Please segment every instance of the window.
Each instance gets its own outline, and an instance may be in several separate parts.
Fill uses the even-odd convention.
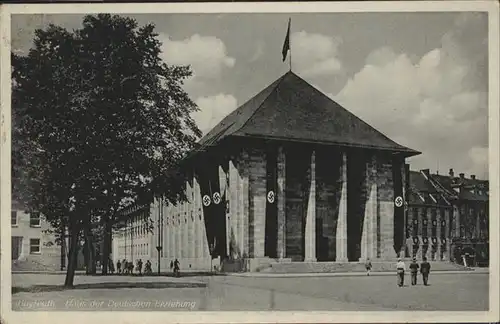
[[[40,239],[30,239],[30,254],[37,254],[41,253],[40,244]]]
[[[17,211],[11,211],[11,225],[13,226],[17,226],[18,224],[18,222]]]
[[[433,203],[437,203],[437,201],[435,197],[431,194],[429,194],[430,198],[435,202]]]
[[[38,212],[33,212],[31,213],[30,214],[30,226],[33,227],[39,227],[41,226],[40,221],[40,213]]]

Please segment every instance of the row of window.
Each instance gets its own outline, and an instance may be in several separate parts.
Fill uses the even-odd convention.
[[[135,255],[148,255],[149,243],[144,243],[140,244],[133,244],[132,248]],[[122,254],[125,254],[125,251],[130,251],[131,247],[130,245],[120,245],[119,248],[121,252],[122,250]]]
[[[30,226],[33,227],[39,227],[41,226],[41,222],[40,213],[38,212],[32,212],[34,213],[30,213]],[[16,211],[12,211],[11,214],[11,225],[13,226],[17,226],[18,224],[18,212]]]

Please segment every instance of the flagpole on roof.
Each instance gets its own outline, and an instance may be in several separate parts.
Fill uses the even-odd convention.
[[[289,61],[289,71],[292,71],[292,51],[291,42],[291,38],[290,36],[289,43],[289,54],[290,52]],[[289,19],[289,32],[290,34],[291,24],[291,16]]]

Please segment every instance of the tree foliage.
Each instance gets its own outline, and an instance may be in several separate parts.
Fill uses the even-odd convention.
[[[112,224],[117,222],[118,211],[134,201],[147,201],[159,195],[172,202],[183,199],[181,175],[173,171],[187,151],[192,149],[201,133],[190,114],[198,109],[182,87],[183,81],[192,74],[189,66],[168,66],[160,59],[161,45],[151,24],[140,27],[134,19],[105,14],[94,16],[90,15],[83,18],[82,28],[72,31],[53,25],[35,32],[34,44],[26,57],[12,54],[13,76],[13,191],[17,199],[25,203],[30,210],[41,211],[55,227],[66,223],[72,235],[78,235],[83,227],[94,221],[91,217],[98,215],[97,222]]]

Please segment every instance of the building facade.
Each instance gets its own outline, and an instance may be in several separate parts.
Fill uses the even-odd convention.
[[[69,244],[67,234],[66,235],[65,243],[59,244],[56,240],[56,236],[49,222],[39,212],[27,212],[23,205],[13,200],[11,207],[11,249],[12,271],[53,271],[66,269],[68,252],[66,248]],[[77,264],[77,269],[84,269],[83,249],[80,249]]]
[[[346,110],[290,71],[225,118],[200,141],[200,146],[184,162],[183,169],[187,179],[185,189],[188,199],[173,206],[156,201],[149,206],[134,209],[131,224],[114,235],[114,259],[136,260],[145,247],[144,256],[155,262],[154,255],[167,268],[170,261],[177,257],[185,269],[211,269],[212,259],[227,260],[246,259],[248,271],[273,262],[311,262],[324,261],[347,262],[368,259],[393,260],[405,251],[405,213],[404,200],[407,188],[405,159],[419,153],[394,142]],[[141,230],[151,224],[150,231]]]
[[[489,258],[489,185],[488,181],[476,179],[476,175],[472,175],[468,178],[461,172],[457,178],[452,168],[447,176],[443,175],[431,174],[427,168],[418,172],[414,171],[409,172],[409,181],[407,217],[407,254],[421,258],[425,256],[432,260],[449,260],[466,265],[487,265]]]
[[[28,213],[18,202],[13,202],[11,210],[11,258],[13,262],[13,270],[59,270],[63,261],[61,259],[61,247],[55,243],[55,236],[49,232],[50,226],[39,213]]]

